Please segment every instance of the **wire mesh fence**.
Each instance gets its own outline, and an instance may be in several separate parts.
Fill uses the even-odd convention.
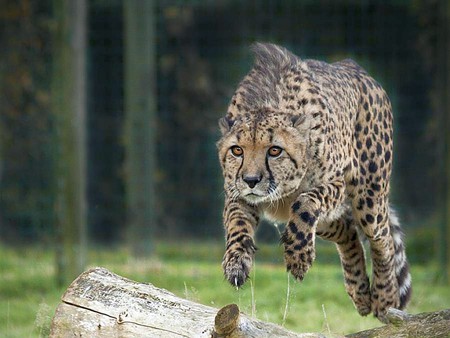
[[[407,225],[422,225],[423,218],[435,219],[443,207],[439,202],[443,191],[438,179],[442,173],[443,132],[439,127],[441,113],[432,101],[439,93],[434,77],[438,69],[439,1],[272,1],[174,1],[153,1],[156,19],[157,101],[156,154],[157,168],[152,176],[156,187],[156,233],[161,236],[221,237],[222,181],[216,156],[215,143],[219,136],[215,121],[224,114],[234,87],[252,64],[248,46],[255,41],[271,41],[287,47],[303,58],[319,58],[330,62],[349,57],[361,64],[386,88],[393,102],[396,122],[396,152],[392,201],[399,207]],[[54,208],[55,178],[52,174],[55,151],[52,142],[52,118],[48,105],[51,50],[49,46],[52,16],[51,1],[22,1],[1,8],[4,31],[0,36],[6,49],[2,57],[2,91],[13,83],[11,94],[2,98],[2,133],[1,222],[2,236],[14,238],[39,238],[50,235],[54,226]],[[110,242],[123,240],[127,222],[126,213],[124,166],[124,26],[122,1],[90,0],[88,4],[88,46],[87,50],[88,98],[87,142],[88,154],[88,225],[91,239]],[[19,53],[18,71],[10,68]],[[11,38],[12,34],[24,43],[16,43]],[[423,195],[423,187],[427,187],[427,194]],[[24,45],[31,38],[30,46]]]

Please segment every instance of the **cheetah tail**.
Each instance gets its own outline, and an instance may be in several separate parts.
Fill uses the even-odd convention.
[[[394,256],[395,263],[396,275],[399,288],[400,298],[400,304],[399,309],[403,309],[407,304],[410,299],[412,291],[411,278],[409,270],[409,265],[406,257],[405,248],[403,240],[403,233],[396,213],[394,209],[390,208],[389,216],[390,224],[390,229],[394,242],[395,258]]]

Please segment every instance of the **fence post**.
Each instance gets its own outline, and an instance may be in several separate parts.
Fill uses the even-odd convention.
[[[155,205],[154,184],[155,162],[156,154],[155,150],[156,114],[156,73],[155,54],[156,50],[154,4],[153,0],[128,0],[124,2],[125,88],[125,129],[126,185],[128,225],[127,240],[135,256],[146,256],[152,251],[152,236],[155,223]]]
[[[438,244],[438,257],[442,279],[447,284],[450,280],[450,131],[450,98],[448,94],[450,89],[450,63],[448,49],[450,46],[450,26],[448,22],[450,18],[450,6],[448,1],[440,1],[437,7],[439,12],[438,15],[436,50],[436,106],[438,110],[438,120],[440,125],[439,150],[440,159],[439,168],[440,178],[443,184],[441,185],[439,197],[440,217]]]
[[[442,1],[443,11],[442,27],[443,31],[444,43],[441,45],[442,53],[444,53],[443,61],[444,63],[443,67],[444,73],[444,85],[442,89],[442,94],[444,102],[443,108],[443,112],[445,120],[445,128],[444,132],[445,142],[445,163],[446,167],[445,174],[446,181],[445,190],[445,222],[443,226],[443,242],[444,250],[443,255],[445,256],[443,269],[446,269],[446,282],[450,283],[450,98],[449,94],[450,90],[450,55],[449,51],[450,45],[450,26],[449,22],[450,18],[450,5],[448,1]]]
[[[55,0],[53,4],[55,18],[53,60],[53,69],[51,89],[52,95],[52,107],[56,125],[56,141],[58,152],[56,173],[57,207],[57,253],[56,257],[58,284],[64,284],[70,282],[84,269],[86,252],[86,160],[86,69],[86,0]]]

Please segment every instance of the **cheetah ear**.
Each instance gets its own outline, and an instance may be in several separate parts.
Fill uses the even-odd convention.
[[[227,117],[222,117],[224,118],[219,119],[219,127],[222,134],[223,135],[229,131],[233,125],[235,121]]]
[[[310,120],[306,114],[304,115],[296,116],[292,116],[291,119],[293,126],[296,129],[302,134],[309,134]]]
[[[291,117],[291,122],[292,120],[293,127],[298,129],[306,120],[306,115],[295,115]]]

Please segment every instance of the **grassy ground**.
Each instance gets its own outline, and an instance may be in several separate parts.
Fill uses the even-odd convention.
[[[156,249],[158,258],[143,260],[131,260],[126,250],[91,250],[89,256],[89,266],[103,266],[117,273],[132,279],[144,282],[150,282],[159,287],[165,288],[180,296],[208,305],[219,307],[231,303],[239,304],[241,310],[263,320],[285,325],[289,329],[299,332],[321,332],[330,336],[359,331],[381,325],[373,317],[362,318],[358,316],[344,290],[341,271],[331,246],[322,246],[318,248],[318,259],[303,282],[299,284],[288,278],[281,261],[280,248],[275,245],[262,246],[258,254],[252,277],[243,289],[236,291],[223,280],[220,264],[223,246],[219,244],[186,243],[188,244],[159,244]],[[66,287],[56,287],[54,275],[54,256],[50,250],[35,247],[15,249],[0,245],[0,332],[2,337],[44,337],[48,335],[51,318],[62,294]],[[414,285],[414,294],[408,310],[413,313],[438,310],[450,306],[450,289],[446,286],[435,283],[437,269],[433,266],[417,266],[413,265],[412,270]],[[285,312],[288,286],[290,290],[288,300],[287,312]]]

